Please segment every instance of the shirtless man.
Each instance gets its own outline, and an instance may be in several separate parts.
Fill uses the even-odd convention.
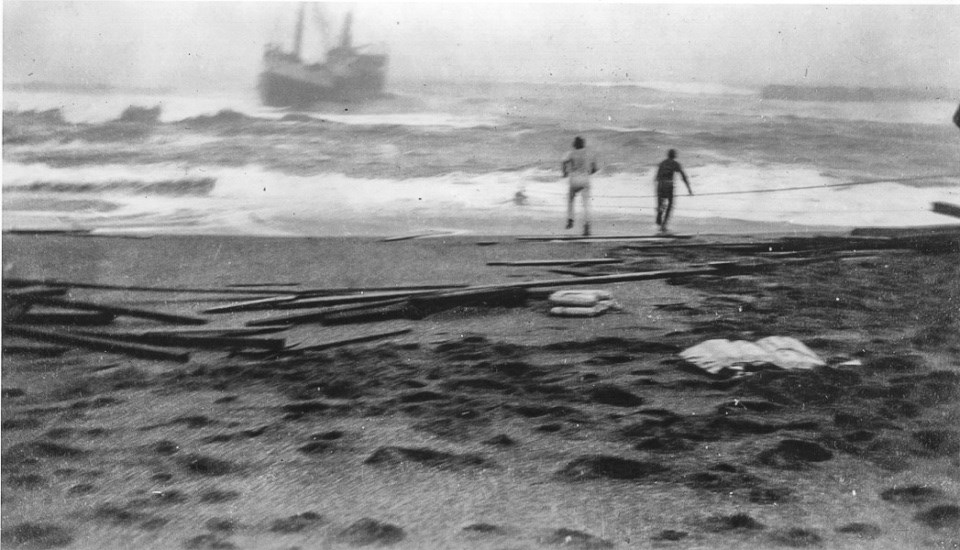
[[[669,149],[668,158],[660,163],[656,174],[657,192],[657,210],[656,223],[660,228],[660,232],[667,232],[667,224],[673,207],[674,195],[674,173],[680,173],[691,197],[693,193],[686,175],[679,163],[675,160],[677,153],[675,149]]]
[[[568,207],[567,211],[568,215],[566,229],[571,229],[574,224],[574,199],[578,193],[582,195],[584,214],[584,225],[583,236],[590,236],[590,176],[597,172],[597,162],[592,153],[586,148],[584,139],[578,136],[574,139],[573,150],[569,151],[562,161],[561,168],[563,177],[569,177]]]

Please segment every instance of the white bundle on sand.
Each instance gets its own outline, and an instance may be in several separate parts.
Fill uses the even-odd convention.
[[[709,340],[680,352],[680,356],[688,362],[714,375],[740,376],[762,367],[772,365],[789,370],[807,370],[827,364],[816,353],[794,338],[782,336],[770,336],[754,343],[745,341],[731,341],[724,339]]]
[[[591,289],[582,289],[578,290],[563,290],[555,292],[549,296],[548,300],[553,306],[550,311],[550,315],[568,317],[593,317],[601,314],[612,308],[618,308],[617,304],[612,300],[612,296],[608,291]]]

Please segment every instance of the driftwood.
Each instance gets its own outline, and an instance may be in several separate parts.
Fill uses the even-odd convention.
[[[665,240],[688,239],[693,237],[689,235],[624,235],[618,236],[612,235],[610,236],[538,236],[518,237],[517,240],[524,241],[542,242],[547,241],[614,241],[623,240],[627,241],[646,240]]]
[[[189,354],[184,351],[175,351],[158,347],[120,341],[102,337],[93,337],[65,332],[58,332],[17,325],[10,325],[4,328],[7,334],[57,344],[69,344],[90,349],[94,351],[125,354],[137,357],[185,362],[189,360]]]
[[[36,344],[4,344],[2,348],[4,354],[12,354],[31,355],[39,357],[54,357],[62,355],[69,351],[71,348],[65,346]]]
[[[212,314],[269,309],[276,305],[292,301],[297,299],[297,295],[288,295],[286,296],[279,296],[243,302],[222,306],[215,307],[204,310],[203,313]]]
[[[607,258],[591,258],[589,259],[561,259],[539,260],[494,261],[487,262],[487,266],[518,266],[522,267],[529,266],[580,266],[595,265],[616,264],[623,263],[623,259]]]
[[[368,292],[317,297],[298,300],[276,304],[275,309],[302,309],[323,307],[368,302],[379,302],[385,300],[399,298],[405,298],[420,294],[428,294],[436,292],[435,290],[402,290],[404,291],[381,292]]]
[[[415,311],[414,315],[420,317],[456,307],[519,307],[526,304],[527,294],[525,289],[516,285],[499,285],[486,287],[477,287],[460,290],[411,297],[407,301]]]
[[[180,324],[199,325],[207,323],[207,320],[198,318],[152,311],[135,309],[73,300],[55,299],[45,299],[36,302],[39,304],[70,309],[101,312],[119,316],[125,316],[141,318],[174,324]]]
[[[67,289],[63,288],[51,287],[43,285],[33,285],[15,288],[4,288],[2,294],[4,299],[11,299],[26,302],[34,301],[38,299],[62,296],[67,293]]]
[[[277,316],[249,321],[246,324],[247,327],[266,327],[285,326],[308,323],[321,323],[328,315],[351,311],[383,307],[403,303],[406,298],[399,298],[374,302],[325,307],[306,313]]]
[[[354,310],[330,313],[323,316],[321,322],[325,325],[335,325],[378,322],[401,319],[418,319],[423,317],[422,313],[415,308],[411,307],[407,300],[396,304],[373,307],[360,308]]]
[[[190,335],[180,334],[152,334],[141,332],[94,332],[82,331],[77,334],[98,338],[106,338],[155,346],[166,347],[179,347],[209,349],[258,349],[276,351],[282,350],[286,344],[286,340],[282,338],[263,338],[235,336]]]
[[[53,325],[94,326],[102,326],[110,324],[115,320],[116,315],[105,312],[39,312],[34,311],[21,314],[16,321],[21,324],[46,326]]]
[[[954,205],[949,203],[941,202],[933,202],[931,208],[933,212],[950,216],[960,218],[960,206]]]
[[[318,351],[358,343],[368,342],[400,335],[408,333],[412,330],[410,326],[398,329],[384,332],[368,334],[342,339],[335,340],[292,349],[291,352]]]
[[[287,327],[223,327],[219,328],[209,327],[211,328],[191,329],[151,329],[138,331],[139,334],[157,336],[168,336],[172,335],[179,336],[250,336],[277,332],[285,330]]]
[[[53,279],[9,279],[4,282],[18,286],[35,285],[43,285],[52,287],[77,288],[100,290],[135,291],[174,293],[198,293],[263,295],[268,294],[290,294],[289,290],[250,289],[230,288],[202,288],[180,287],[163,287],[90,283],[64,281]]]

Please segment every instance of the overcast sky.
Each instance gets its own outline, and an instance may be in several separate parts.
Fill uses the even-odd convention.
[[[354,42],[382,43],[390,54],[390,78],[398,80],[445,79],[561,81],[662,81],[759,85],[769,83],[869,86],[960,86],[960,4],[918,5],[798,5],[716,4],[451,2],[437,3],[356,2],[320,4],[336,32],[346,11],[354,11]],[[289,37],[298,2],[229,2],[3,1],[3,69],[5,82],[44,81],[208,89],[254,87],[264,43]],[[307,43],[307,48],[320,54],[319,43]]]

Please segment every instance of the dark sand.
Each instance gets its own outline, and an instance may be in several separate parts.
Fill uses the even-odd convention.
[[[523,308],[459,309],[417,321],[341,327],[305,325],[280,334],[302,345],[409,324],[413,331],[395,339],[291,357],[264,359],[197,351],[186,365],[73,350],[54,358],[4,352],[2,375],[2,543],[5,548],[345,548],[382,545],[394,548],[956,548],[960,540],[960,255],[880,251],[875,257],[827,261],[754,275],[606,285],[624,309],[592,319],[553,319],[540,301]],[[298,288],[495,282],[561,277],[545,268],[490,267],[485,262],[521,259],[621,257],[626,264],[578,269],[593,273],[667,268],[731,257],[717,252],[639,252],[619,243],[521,243],[507,237],[426,239],[386,243],[360,238],[294,239],[159,237],[147,239],[5,235],[2,249],[16,276],[117,284],[203,287],[250,283],[301,283]],[[716,380],[683,367],[676,352],[709,338],[756,339],[769,335],[793,336],[805,342],[830,364],[809,373],[766,372],[739,380]],[[187,314],[231,302],[226,296],[73,290],[72,297]],[[236,326],[274,311],[210,316],[217,326]],[[118,320],[118,327],[162,327],[154,322]]]

